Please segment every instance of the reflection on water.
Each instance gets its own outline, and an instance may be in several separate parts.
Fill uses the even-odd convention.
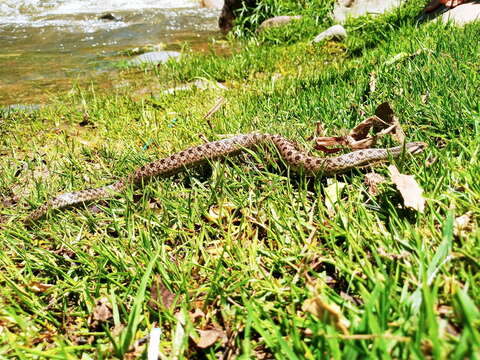
[[[199,9],[196,2],[185,0],[41,0],[0,0],[0,103],[19,102],[18,96],[12,96],[12,91],[28,94],[30,90],[48,85],[54,88],[56,83],[61,84],[70,79],[112,70],[112,60],[119,59],[120,50],[151,44],[165,43],[169,49],[178,49],[183,41],[189,41],[193,48],[205,43],[209,37],[218,35],[217,22],[218,10]],[[115,20],[102,20],[98,18],[107,13],[114,14]]]

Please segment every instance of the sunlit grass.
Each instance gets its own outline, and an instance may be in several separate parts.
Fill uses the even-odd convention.
[[[164,355],[187,358],[227,356],[293,358],[422,358],[426,357],[473,358],[480,345],[479,278],[480,238],[477,223],[480,199],[479,165],[480,131],[478,24],[459,29],[431,23],[418,27],[403,13],[394,27],[385,29],[383,20],[365,20],[365,28],[353,29],[346,44],[300,42],[289,45],[248,45],[232,57],[194,56],[145,73],[150,82],[155,75],[159,85],[151,96],[132,97],[135,88],[106,93],[82,88],[52,100],[52,105],[30,114],[14,113],[0,118],[0,215],[5,222],[0,234],[0,320],[1,356],[24,358],[107,358],[145,354],[145,343],[137,344],[154,326],[162,329],[161,350]],[[327,179],[309,179],[276,162],[273,150],[189,171],[169,179],[155,179],[137,190],[132,188],[115,198],[53,213],[29,229],[20,221],[29,211],[57,193],[109,184],[145,163],[202,142],[200,133],[213,141],[221,135],[261,131],[282,134],[308,146],[306,138],[313,134],[316,121],[321,121],[329,134],[338,135],[373,113],[377,105],[389,100],[403,125],[409,141],[420,140],[430,145],[424,154],[395,163],[403,173],[415,175],[428,201],[424,215],[404,208],[395,186],[388,180],[374,197],[368,193],[362,169],[333,179],[347,184],[332,216],[326,209],[324,191]],[[349,324],[347,335],[326,317],[320,320],[305,310],[304,301],[317,297],[336,306]],[[167,95],[160,90],[199,77],[223,82],[230,90],[194,90]],[[151,305],[153,280],[157,274],[173,298],[171,306]],[[198,330],[222,330],[227,339],[204,349],[197,347]],[[95,320],[93,315],[102,297],[107,297],[112,314],[106,321]],[[462,235],[455,232],[455,219],[469,212],[472,221]],[[184,335],[179,345],[173,345],[180,312],[185,314]],[[207,122],[203,117],[222,95],[226,104]],[[376,170],[388,179],[386,165]],[[371,91],[372,72],[376,78],[376,90]],[[198,317],[187,317],[197,311]]]

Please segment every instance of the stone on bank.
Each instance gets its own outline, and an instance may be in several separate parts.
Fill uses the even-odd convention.
[[[178,59],[181,55],[181,53],[174,51],[155,51],[153,52],[148,52],[135,57],[128,61],[128,65],[137,66],[145,64],[152,64],[152,65],[165,63],[169,60],[173,58],[174,59]]]

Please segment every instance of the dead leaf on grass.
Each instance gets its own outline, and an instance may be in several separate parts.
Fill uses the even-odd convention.
[[[312,314],[321,320],[328,321],[338,329],[344,335],[349,335],[348,328],[350,325],[348,320],[344,318],[342,314],[338,305],[334,304],[331,305],[323,301],[319,295],[316,295],[314,298],[308,299],[303,303],[302,309],[303,311],[308,312]]]
[[[394,138],[400,143],[404,144],[405,140],[405,134],[400,124],[398,119],[395,115],[393,110],[391,106],[388,102],[384,102],[378,106],[374,114],[384,122],[390,126],[395,126],[395,129],[393,133]]]
[[[378,186],[386,181],[384,177],[379,174],[375,172],[370,172],[365,175],[364,182],[368,187],[368,191],[370,195],[374,196],[378,194]]]
[[[112,316],[111,306],[109,302],[108,298],[104,297],[97,301],[94,309],[92,314],[93,320],[104,322],[111,318],[113,315]]]
[[[209,347],[213,345],[218,341],[216,340],[221,340],[224,344],[227,340],[227,336],[225,332],[222,330],[216,329],[198,330],[197,328],[197,332],[199,336],[198,340],[194,340],[197,347],[204,349]]]
[[[315,135],[318,136],[323,136],[323,135],[325,131],[323,124],[319,121],[315,123]]]
[[[125,328],[125,325],[121,323],[115,325],[111,331],[112,336],[119,336]]]
[[[235,204],[229,202],[225,202],[220,205],[215,205],[211,206],[208,213],[206,217],[209,222],[215,223],[219,220],[223,219],[230,215],[236,208]]]
[[[467,234],[468,233],[472,231],[472,217],[473,213],[474,212],[470,211],[463,215],[455,218],[454,223],[454,235],[458,237],[466,236]]]
[[[13,195],[4,197],[3,195],[0,199],[0,204],[1,206],[6,208],[15,206],[16,205],[17,205],[20,199],[18,195],[14,194]]]
[[[401,174],[398,170],[395,165],[390,165],[388,168],[393,182],[396,186],[400,193],[404,201],[405,206],[413,209],[422,213],[424,212],[425,204],[425,199],[423,196],[423,190],[416,181],[412,175]]]
[[[170,309],[174,303],[175,298],[175,294],[174,294],[164,285],[160,275],[157,274],[154,278],[153,283],[150,290],[151,298],[149,304],[153,309],[158,310],[159,308],[159,304],[163,305],[165,308]]]
[[[405,139],[405,135],[397,118],[394,114],[393,110],[388,102],[384,102],[376,108],[375,115],[370,117],[359,123],[356,127],[351,130],[349,134],[344,136],[318,137],[315,138],[315,149],[323,151],[327,153],[339,152],[340,148],[328,148],[326,147],[337,146],[347,147],[354,150],[361,149],[370,148],[375,145],[379,138],[387,134],[392,134],[398,142],[403,143]],[[372,129],[375,135],[368,135]]]
[[[48,329],[48,330],[43,331],[36,337],[31,340],[32,345],[36,345],[41,343],[45,344],[46,343],[52,343],[54,342],[54,338],[58,335],[57,331],[52,329]]]
[[[29,289],[34,292],[37,293],[41,293],[45,292],[54,286],[55,285],[43,283],[37,282],[33,282],[29,284]]]
[[[189,312],[189,317],[192,323],[195,323],[198,318],[205,318],[206,315],[205,314],[200,308],[196,308],[193,312]]]

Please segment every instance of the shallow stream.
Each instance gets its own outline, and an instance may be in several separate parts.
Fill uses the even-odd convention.
[[[210,37],[218,36],[217,18],[219,11],[199,8],[197,1],[185,0],[0,0],[0,105],[19,103],[34,103],[37,96],[41,99],[44,93],[54,92],[59,88],[71,86],[72,80],[92,76],[97,76],[115,69],[114,63],[120,59],[123,51],[148,45],[155,45],[170,50],[179,50],[186,40],[194,49],[205,47]],[[112,19],[100,19],[105,15]]]

